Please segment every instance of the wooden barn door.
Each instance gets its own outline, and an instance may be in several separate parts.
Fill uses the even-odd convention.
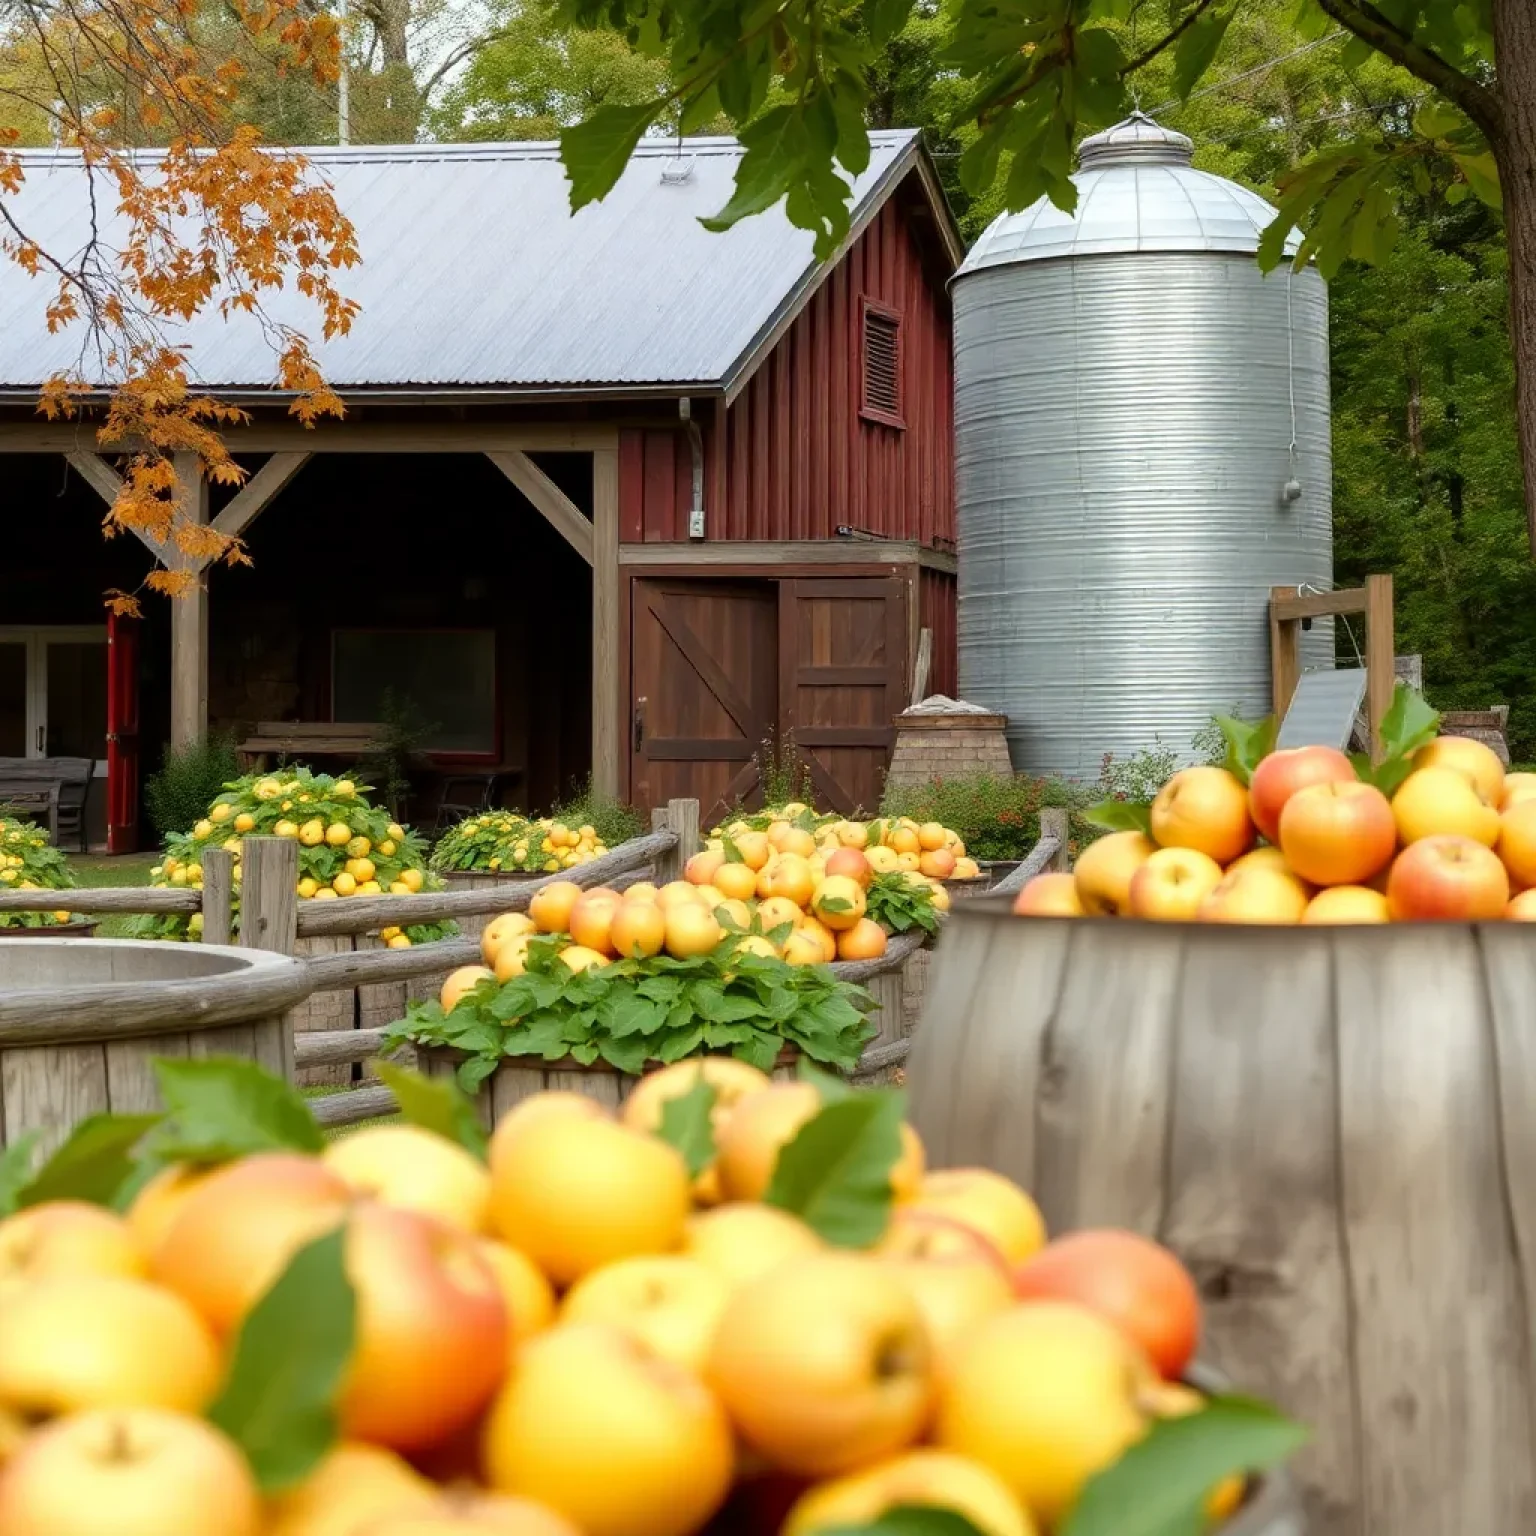
[[[631,659],[631,798],[641,806],[664,805],[670,797],[697,798],[707,828],[738,801],[752,803],[759,782],[754,753],[774,728],[778,709],[778,603],[774,582],[635,580],[632,590]]]
[[[780,649],[781,718],[811,770],[817,800],[846,815],[860,809],[872,815],[880,800],[894,737],[893,718],[907,703],[907,584],[895,578],[790,579],[781,582]]]

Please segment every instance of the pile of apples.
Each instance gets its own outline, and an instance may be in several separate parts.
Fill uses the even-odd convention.
[[[711,829],[705,851],[725,853],[728,840],[740,850],[742,858],[758,869],[773,854],[789,852],[813,865],[843,847],[864,851],[874,873],[913,872],[937,881],[980,879],[980,865],[967,855],[965,845],[957,832],[935,821],[920,823],[909,817],[878,818],[867,822],[817,815],[801,802],[791,802],[760,814],[752,822],[741,818]],[[766,817],[766,826],[755,825]]]
[[[803,1220],[763,1201],[781,1149],[823,1111],[822,1089],[812,1082],[774,1083],[741,1061],[711,1057],[678,1063],[643,1080],[617,1115],[581,1096],[551,1091],[522,1102],[496,1125],[486,1158],[415,1124],[366,1127],[314,1155],[270,1150],[208,1168],[172,1165],[144,1187],[124,1214],[70,1200],[41,1203],[0,1222],[0,1536],[654,1536],[770,1532],[802,1536],[859,1526],[895,1506],[930,1505],[960,1513],[984,1536],[1028,1536],[1057,1528],[1087,1480],[1141,1439],[1157,1419],[1191,1413],[1203,1400],[1180,1382],[1200,1327],[1196,1289],[1172,1254],[1127,1232],[1084,1232],[1047,1242],[1039,1211],[1022,1188],[983,1168],[927,1172],[920,1139],[904,1125],[885,1229],[868,1249],[832,1248]],[[335,1403],[340,1437],[263,1496],[240,1448],[206,1418],[243,1320],[302,1247],[339,1228],[356,1305],[355,1345]],[[696,1089],[700,1073],[715,1088],[713,1160],[699,1175],[658,1131],[667,1101]],[[1212,1490],[1208,1512],[1218,1519],[1243,1496],[1235,1480]]]
[[[1442,736],[1427,742],[1412,757],[1412,769],[1390,796],[1359,777],[1348,756],[1318,745],[1271,752],[1257,762],[1247,786],[1225,768],[1199,765],[1178,772],[1165,784],[1150,806],[1150,834],[1125,830],[1100,839],[1083,851],[1072,874],[1038,875],[1017,896],[1014,911],[1031,916],[1125,916],[1156,921],[1275,924],[1360,924],[1429,920],[1536,920],[1536,773],[1507,773],[1493,749],[1470,737]]]

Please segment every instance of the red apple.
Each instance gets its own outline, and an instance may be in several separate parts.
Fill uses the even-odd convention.
[[[1287,800],[1300,789],[1319,783],[1354,781],[1358,775],[1344,752],[1325,746],[1307,746],[1271,752],[1258,763],[1251,777],[1248,794],[1250,814],[1268,843],[1278,844],[1280,816]]]
[[[1509,901],[1509,876],[1496,854],[1469,836],[1441,835],[1420,839],[1401,852],[1391,866],[1386,893],[1393,921],[1426,920],[1476,921],[1502,919]]]

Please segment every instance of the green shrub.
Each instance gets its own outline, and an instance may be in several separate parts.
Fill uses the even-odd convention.
[[[160,770],[148,778],[145,788],[146,810],[157,837],[164,839],[191,826],[204,816],[207,808],[228,784],[239,777],[241,769],[233,737],[216,735],[178,747],[169,747]]]
[[[921,821],[934,820],[960,834],[970,856],[983,860],[1015,860],[1025,857],[1039,839],[1039,810],[1044,806],[1066,808],[1069,813],[1069,845],[1073,854],[1102,833],[1083,822],[1079,813],[1102,796],[1095,788],[1057,779],[982,774],[931,781],[918,787],[887,787],[881,809],[883,815],[905,815]]]
[[[597,832],[598,840],[610,849],[639,835],[646,828],[640,812],[632,806],[595,792],[590,776],[585,784],[573,795],[557,804],[550,813],[550,817],[572,827],[589,825]]]

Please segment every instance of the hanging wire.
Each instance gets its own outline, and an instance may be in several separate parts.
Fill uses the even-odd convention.
[[[1269,60],[1253,68],[1192,92],[1188,97],[1182,98],[1175,97],[1151,109],[1148,114],[1155,117],[1160,113],[1207,95],[1224,90],[1329,43],[1349,35],[1343,30],[1337,30],[1287,53]]]
[[[1290,477],[1293,482],[1298,480],[1298,433],[1295,376],[1295,339],[1293,302],[1295,267],[1291,264],[1287,270],[1287,329],[1288,351],[1288,385],[1290,420],[1290,434],[1289,453]]]

